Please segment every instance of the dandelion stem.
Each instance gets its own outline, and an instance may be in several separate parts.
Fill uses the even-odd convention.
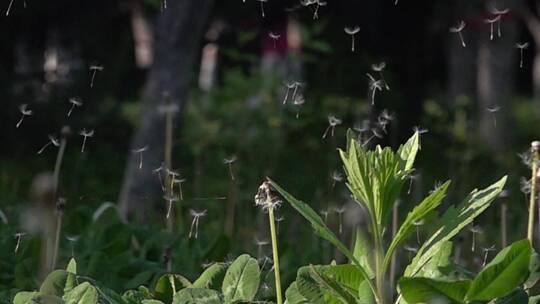
[[[531,145],[531,155],[532,153],[531,160],[532,158],[531,167],[531,187],[529,207],[528,230],[527,237],[532,245],[533,241],[534,214],[534,207],[536,200],[536,194],[537,188],[536,182],[538,167],[539,154],[540,142],[535,141]]]
[[[270,206],[268,210],[271,234],[274,265],[275,280],[276,296],[277,304],[283,304],[281,286],[279,259],[278,253],[277,234],[276,230],[274,212],[274,207]],[[271,206],[272,203],[268,202]]]
[[[462,34],[461,31],[459,32],[458,33],[462,46],[465,47],[466,47],[466,43],[465,42]]]

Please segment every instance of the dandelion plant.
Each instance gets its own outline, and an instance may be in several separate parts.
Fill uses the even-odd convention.
[[[277,304],[283,304],[281,285],[279,257],[277,238],[277,233],[276,229],[274,211],[280,206],[281,202],[276,196],[272,194],[271,190],[272,188],[270,182],[266,181],[261,184],[255,197],[255,204],[261,207],[264,211],[268,212],[269,217],[270,229],[272,244],[272,249],[274,264],[275,285],[276,291],[276,296]]]

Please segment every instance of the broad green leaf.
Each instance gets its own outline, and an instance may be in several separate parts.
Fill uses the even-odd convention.
[[[433,248],[434,252],[431,259],[421,268],[415,276],[418,277],[430,278],[435,279],[444,277],[442,271],[441,273],[441,268],[448,267],[451,263],[450,259],[453,245],[449,240],[445,242],[441,242],[440,245]]]
[[[529,298],[529,300],[528,304],[539,304],[540,302],[540,295],[536,295],[538,296],[533,296]]]
[[[35,291],[33,292],[28,292],[24,291],[22,292],[18,292],[15,296],[13,300],[13,304],[27,304],[31,299],[39,294],[39,293]]]
[[[287,289],[285,293],[286,300],[285,303],[288,304],[307,304],[309,303],[307,299],[300,293],[297,287],[297,283],[295,280]],[[18,303],[13,303],[16,304],[20,304]]]
[[[399,280],[399,287],[402,295],[408,304],[425,303],[437,303],[460,304],[464,304],[466,294],[471,282],[469,280],[459,281],[446,281],[424,278],[406,278],[406,277]]]
[[[174,295],[173,304],[220,304],[222,303],[220,295],[217,291],[208,289],[196,288],[187,288],[180,291]]]
[[[146,299],[148,300],[144,300],[140,303],[145,304],[164,304],[164,303],[158,300],[150,299]]]
[[[258,261],[246,254],[245,254],[238,257],[228,268],[223,280],[222,289],[225,302],[248,301],[252,301],[254,298],[258,290],[260,282],[260,273]]]
[[[65,294],[66,285],[68,285],[68,289],[73,284],[75,275],[64,270],[55,270],[49,274],[43,282],[40,288],[39,293],[42,295],[49,295],[61,297]]]
[[[473,281],[467,295],[467,299],[471,301],[487,301],[504,296],[511,292],[525,281],[528,275],[528,268],[532,250],[529,240],[521,240],[503,249],[476,277]]]
[[[129,290],[125,292],[122,296],[122,299],[129,304],[139,304],[144,300],[148,300],[153,298],[152,294],[151,293],[147,288],[143,286],[139,286],[136,290]]]
[[[363,231],[359,228],[356,229],[354,248],[353,251],[353,255],[365,270],[369,277],[372,278],[374,277],[374,273],[371,266],[372,264],[372,247]],[[350,262],[353,263],[352,259]]]
[[[360,262],[356,259],[352,253],[344,244],[340,242],[336,235],[328,228],[320,216],[310,207],[305,203],[296,199],[273,181],[270,180],[273,188],[280,193],[281,196],[288,202],[306,219],[311,223],[312,227],[317,234],[334,245],[350,260],[357,266],[360,272],[372,290],[375,290],[368,274]]]
[[[63,298],[66,304],[97,304],[99,298],[97,289],[88,282],[85,282],[77,286],[67,293],[65,294]]]
[[[154,290],[155,298],[161,301],[166,304],[172,303],[173,297],[175,293],[182,289],[187,288],[193,285],[184,277],[180,275],[170,274],[165,274],[159,278],[155,285]]]
[[[497,197],[504,187],[506,180],[506,176],[495,183],[488,187],[480,191],[476,190],[472,191],[463,202],[456,207],[452,206],[447,210],[439,221],[439,225],[433,234],[422,246],[418,251],[415,257],[405,270],[405,276],[408,277],[414,276],[420,269],[424,265],[430,260],[436,251],[432,249],[441,243],[452,239],[462,229],[468,225],[490,205],[493,200]]]
[[[60,297],[52,295],[44,295],[40,294],[35,296],[27,303],[30,304],[64,304],[64,301]]]
[[[414,222],[421,220],[440,205],[445,196],[451,181],[448,181],[436,189],[409,213],[393,239],[387,251],[385,258],[385,265],[387,266],[393,254],[397,248],[414,230]]]
[[[529,303],[529,299],[527,294],[524,290],[520,289],[518,289],[503,298],[501,298],[497,299],[493,304],[527,304]]]
[[[355,294],[357,294],[356,288],[352,290],[343,284],[339,282],[332,277],[327,275],[322,271],[317,270],[314,266],[310,266],[310,273],[312,278],[326,291],[330,293],[333,299],[331,300],[325,297],[327,303],[338,303],[355,304],[357,301]]]
[[[308,266],[304,266],[299,269],[297,274],[296,285],[299,292],[307,301],[307,303],[314,304],[326,304],[324,294],[321,289],[318,283],[311,277],[310,270]]]
[[[226,265],[219,263],[215,263],[206,269],[193,284],[193,288],[201,288],[216,289],[221,286],[227,269]]]

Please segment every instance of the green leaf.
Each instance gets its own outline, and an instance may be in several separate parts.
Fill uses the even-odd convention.
[[[164,303],[158,300],[151,299],[148,299],[144,300],[140,303],[145,304],[164,304]]]
[[[71,258],[69,263],[68,264],[66,268],[66,271],[71,273],[75,275],[77,274],[77,264],[75,259],[73,258]]]
[[[311,275],[319,284],[321,286],[327,291],[332,294],[332,296],[339,299],[342,303],[353,304],[357,303],[357,298],[354,296],[357,292],[356,288],[358,285],[352,290],[348,289],[345,285],[340,283],[336,280],[330,276],[328,276],[323,272],[317,270],[314,266],[310,266],[310,271]],[[327,298],[326,303],[337,302],[336,300],[330,302]]]
[[[410,212],[409,213],[393,239],[387,251],[385,258],[385,266],[387,266],[390,261],[393,254],[397,248],[414,230],[414,222],[421,220],[440,205],[445,196],[451,181],[448,181],[435,190]]]
[[[226,265],[221,263],[215,263],[206,269],[193,284],[193,288],[201,288],[216,289],[221,286],[227,269]]]
[[[196,288],[187,288],[180,291],[174,295],[173,304],[221,304],[222,302],[220,298],[220,294],[215,290]]]
[[[441,242],[440,245],[433,248],[434,252],[431,259],[420,269],[416,275],[418,277],[432,278],[433,279],[441,278],[444,276],[440,269],[447,267],[452,264],[450,259],[453,245],[449,240],[445,242]]]
[[[420,147],[420,137],[419,132],[415,132],[411,138],[403,145],[398,149],[398,153],[403,160],[406,161],[405,170],[408,171],[412,169],[414,164],[415,159],[418,151]]]
[[[529,240],[522,240],[512,244],[501,251],[476,277],[473,281],[469,290],[466,298],[471,301],[487,301],[504,296],[511,292],[525,281],[528,275],[528,268],[532,250]]]
[[[13,304],[27,304],[31,299],[39,294],[37,291],[29,292],[24,291],[22,292],[18,292],[15,296],[13,300]]]
[[[416,275],[422,266],[428,262],[436,251],[432,250],[436,246],[443,242],[447,241],[454,237],[459,231],[468,225],[490,205],[493,200],[497,197],[504,187],[506,180],[506,176],[492,185],[480,191],[476,190],[472,191],[463,202],[456,207],[452,206],[447,210],[439,221],[439,225],[433,234],[422,246],[418,251],[415,257],[405,270],[405,276],[410,277]]]
[[[360,272],[373,291],[375,290],[368,274],[360,262],[356,259],[352,253],[344,244],[340,242],[336,235],[328,228],[320,216],[310,207],[305,203],[296,199],[273,181],[269,180],[275,190],[279,192],[282,197],[288,202],[306,219],[311,223],[312,227],[317,234],[331,243],[335,246],[350,260],[357,266]]]
[[[48,275],[42,284],[39,291],[40,295],[49,295],[61,297],[64,295],[66,288],[69,289],[73,286],[73,282],[75,281],[75,275],[64,270],[55,270]]]
[[[312,277],[310,273],[310,270],[308,266],[304,266],[299,269],[297,273],[296,286],[299,292],[307,301],[307,303],[314,304],[325,304],[324,294],[321,289],[319,285]]]
[[[66,304],[97,304],[99,298],[97,289],[88,282],[85,282],[77,286],[67,293],[65,295],[63,298]]]
[[[64,304],[64,301],[60,297],[52,295],[42,295],[40,294],[33,297],[28,304]]]
[[[538,254],[533,250],[529,264],[529,276],[524,284],[525,288],[528,289],[534,287],[540,278],[540,259]]]
[[[307,299],[300,293],[297,286],[297,282],[295,280],[287,289],[285,293],[286,300],[285,303],[288,304],[307,304],[309,303]],[[13,303],[16,304],[20,304],[18,303]]]
[[[175,293],[182,289],[187,288],[193,285],[184,277],[180,275],[170,274],[165,274],[159,278],[155,285],[154,290],[155,298],[161,301],[166,304],[172,303],[173,297]]]
[[[520,289],[518,289],[503,298],[501,298],[497,299],[493,304],[527,304],[529,303],[529,299],[527,294],[524,290]]]
[[[424,278],[402,278],[399,282],[399,287],[402,295],[408,304],[423,303],[442,303],[461,304],[465,303],[465,296],[471,283],[469,280],[459,281],[446,281]]]
[[[359,228],[356,229],[354,248],[353,251],[353,255],[361,265],[366,271],[366,272],[370,278],[374,278],[374,273],[371,266],[372,264],[372,256],[371,254],[373,250],[366,236],[363,231]],[[353,263],[352,259],[350,262]]]
[[[533,296],[529,298],[529,300],[528,304],[539,304],[540,302],[540,295],[536,295],[538,296]]]
[[[260,282],[260,273],[258,261],[246,254],[245,254],[238,257],[228,268],[223,280],[222,291],[226,302],[247,301],[252,301],[254,298],[258,290]]]

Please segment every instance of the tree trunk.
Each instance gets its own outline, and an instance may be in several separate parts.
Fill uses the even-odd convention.
[[[188,84],[192,77],[194,64],[197,57],[207,18],[211,10],[213,0],[178,0],[169,2],[168,6],[162,13],[157,24],[155,34],[154,58],[142,98],[140,125],[134,136],[131,148],[136,149],[148,145],[148,151],[144,152],[144,164],[139,170],[139,155],[130,153],[119,201],[121,212],[126,217],[137,214],[142,215],[147,207],[143,202],[148,200],[152,201],[162,197],[161,187],[157,176],[151,171],[160,166],[164,159],[165,127],[165,115],[158,110],[163,103],[163,95],[167,93],[171,102],[178,107],[177,117],[182,114],[188,98]]]
[[[478,68],[477,81],[478,97],[479,129],[481,137],[491,150],[498,153],[505,152],[511,144],[509,129],[511,108],[511,102],[514,79],[514,71],[516,67],[516,50],[514,46],[518,36],[517,25],[517,20],[511,15],[503,15],[501,23],[502,35],[498,38],[497,29],[497,24],[494,25],[494,38],[490,41],[490,27],[486,23],[480,43],[478,58]],[[508,7],[508,3],[506,0],[506,6],[500,7]]]

